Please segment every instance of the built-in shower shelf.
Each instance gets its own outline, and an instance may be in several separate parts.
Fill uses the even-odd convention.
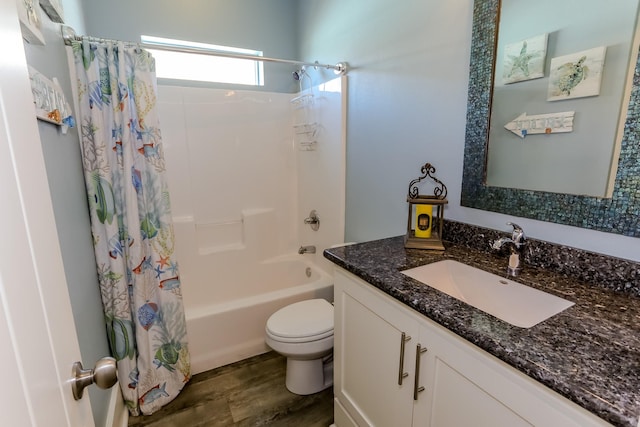
[[[244,225],[242,216],[235,218],[229,218],[204,221],[201,220],[194,223],[196,244],[200,255],[207,255],[220,252],[237,251],[244,249]]]

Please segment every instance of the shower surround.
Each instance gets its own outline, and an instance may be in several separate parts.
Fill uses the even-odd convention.
[[[158,100],[173,213],[177,258],[179,262],[193,372],[197,373],[268,351],[264,341],[264,328],[268,317],[278,309],[292,302],[315,297],[333,299],[332,267],[322,256],[323,249],[344,241],[345,158],[344,93],[347,78],[343,77],[295,94],[158,85]],[[317,211],[321,221],[319,231],[314,231],[302,222],[313,208]],[[297,249],[303,245],[316,245],[317,253],[300,255]],[[300,139],[300,124],[311,124],[315,131]],[[310,138],[317,143],[306,144]]]

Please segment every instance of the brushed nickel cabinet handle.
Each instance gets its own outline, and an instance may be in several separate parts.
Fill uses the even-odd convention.
[[[405,345],[407,341],[411,340],[411,336],[406,335],[406,333],[402,331],[401,335],[400,354],[399,362],[398,385],[402,385],[404,378],[408,377],[408,372],[404,372],[404,363]]]
[[[418,393],[419,393],[425,390],[425,386],[419,386],[420,368],[420,360],[423,353],[427,352],[427,348],[422,348],[421,344],[417,344],[416,349],[416,362],[415,369],[414,388],[414,392],[413,397],[416,402],[418,399]]]

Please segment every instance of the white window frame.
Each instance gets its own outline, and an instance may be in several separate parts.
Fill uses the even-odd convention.
[[[263,61],[236,58],[206,53],[209,52],[229,55],[238,54],[244,56],[254,56],[258,58],[264,56],[262,51],[166,38],[142,35],[141,40],[145,47],[154,57],[156,61],[156,74],[158,78],[235,84],[255,86],[264,86],[264,72]],[[196,48],[203,53],[195,52],[188,50]],[[153,49],[154,45],[164,49]]]

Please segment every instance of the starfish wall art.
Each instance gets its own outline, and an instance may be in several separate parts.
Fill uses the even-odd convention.
[[[507,84],[544,77],[544,68],[546,55],[548,34],[547,33],[527,39],[506,45],[504,49],[503,72],[503,83]]]

